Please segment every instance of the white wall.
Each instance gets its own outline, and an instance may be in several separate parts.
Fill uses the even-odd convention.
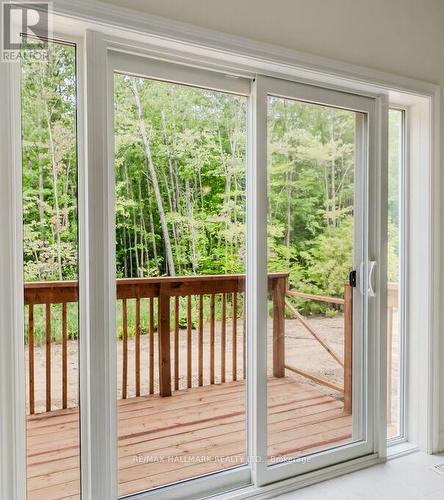
[[[104,0],[111,3],[219,31],[265,42],[354,64],[431,82],[443,86],[444,82],[444,0]],[[441,436],[444,437],[444,397],[441,397]],[[441,110],[442,136],[444,136],[444,101]],[[444,139],[441,146],[441,158],[444,165]],[[444,265],[442,265],[441,290],[444,283]],[[441,214],[444,221],[444,198],[441,203]],[[444,359],[444,346],[441,347],[441,359]],[[440,380],[444,380],[444,363]],[[441,230],[442,241],[444,244],[444,230]],[[444,188],[444,174],[440,185]],[[444,297],[441,308],[444,312]]]

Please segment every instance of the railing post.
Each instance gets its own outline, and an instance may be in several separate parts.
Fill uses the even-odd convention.
[[[392,423],[392,413],[391,409],[392,397],[392,359],[393,325],[393,307],[388,307],[387,316],[387,380],[387,423],[390,424]]]
[[[171,396],[171,377],[170,354],[170,296],[164,292],[161,285],[158,300],[158,337],[159,359],[159,393],[161,397]]]
[[[344,290],[344,413],[348,414],[352,414],[352,365],[353,331],[353,290],[349,283],[345,283]]]
[[[285,296],[287,289],[287,277],[279,277],[273,281],[272,293],[273,305],[273,376],[281,378],[285,376]]]

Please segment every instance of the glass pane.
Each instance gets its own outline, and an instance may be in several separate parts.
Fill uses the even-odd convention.
[[[197,88],[122,75],[114,75],[115,137],[117,304],[119,495],[126,495],[235,466],[245,463],[245,327],[244,303],[246,98]]]
[[[76,61],[76,48],[71,45],[49,42],[47,62],[29,57],[21,57],[22,77],[23,218],[25,321],[24,336],[27,374],[27,470],[29,499],[44,499],[78,498],[80,494],[78,347],[77,263],[78,249],[77,222]],[[23,55],[32,55],[24,47]]]
[[[402,152],[403,142],[402,138],[403,130],[403,112],[398,110],[389,110],[389,165],[388,188],[388,284],[387,297],[388,303],[387,322],[387,392],[388,396],[387,405],[387,435],[389,439],[400,435],[402,431],[401,426],[401,418],[403,373],[402,369],[403,365],[404,347],[401,324],[400,306],[401,302],[400,297],[401,290],[400,283],[401,257],[401,198],[400,194],[403,156]]]
[[[268,461],[272,464],[361,439],[362,431],[352,427],[352,393],[353,297],[348,275],[355,264],[355,243],[357,231],[355,224],[355,195],[359,190],[356,174],[357,138],[357,122],[363,123],[363,116],[353,112],[276,97],[268,97],[268,270],[272,278],[269,283],[268,361]]]

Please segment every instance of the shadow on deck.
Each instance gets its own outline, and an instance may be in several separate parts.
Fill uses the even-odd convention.
[[[119,495],[125,495],[239,465],[245,462],[245,383],[241,381],[176,391],[168,398],[152,395],[118,401],[118,419]],[[341,444],[351,439],[352,417],[344,414],[342,402],[292,378],[271,378],[268,385],[268,455],[276,457],[295,457],[315,450]],[[79,438],[78,409],[56,411],[28,417],[28,486],[30,499],[46,499],[79,498]]]

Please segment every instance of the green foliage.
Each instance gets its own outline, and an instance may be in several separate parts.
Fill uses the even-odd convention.
[[[402,129],[402,112],[397,110],[390,110],[389,117],[389,159],[388,208],[388,282],[399,282],[399,256],[400,199],[399,193],[400,189],[399,183],[401,176],[401,164],[402,156],[401,149],[403,141],[401,137]]]
[[[114,79],[115,115],[116,277],[241,273],[245,272],[245,223],[247,98],[212,91],[116,74]],[[352,266],[355,186],[354,177],[355,113],[286,99],[270,97],[268,112],[268,271],[289,272],[291,287],[303,292],[342,296],[344,283]],[[24,58],[22,70],[24,244],[25,280],[75,279],[77,272],[77,182],[75,49],[71,46],[52,43],[49,63],[37,63]],[[398,178],[401,122],[399,113],[390,112],[389,256],[389,280],[398,280],[399,215]],[[299,300],[298,307],[307,313],[335,314],[335,308]]]
[[[76,98],[75,49],[71,45],[51,44],[48,63],[37,62],[29,58],[22,58],[22,112],[24,247],[25,281],[43,280],[74,279],[77,273],[77,203],[76,198],[77,184],[76,119]]]
[[[269,148],[270,152],[269,181],[268,259],[270,271],[289,271],[291,287],[304,292],[337,296],[342,296],[344,283],[352,266],[353,236],[354,176],[354,140],[355,113],[276,98],[269,98]],[[326,312],[327,306],[299,300],[298,307],[305,312]]]
[[[117,207],[116,227],[117,245],[117,271],[119,276],[151,276],[171,274],[167,262],[167,243],[162,230],[162,216],[167,224],[171,240],[170,249],[177,274],[213,274],[242,272],[245,241],[245,152],[246,102],[245,98],[159,82],[115,75],[116,183]],[[147,146],[143,142],[139,112],[147,131]],[[163,214],[154,195],[157,186],[161,194]],[[148,165],[152,158],[156,176],[151,175]],[[140,109],[137,107],[136,92],[140,100]]]

